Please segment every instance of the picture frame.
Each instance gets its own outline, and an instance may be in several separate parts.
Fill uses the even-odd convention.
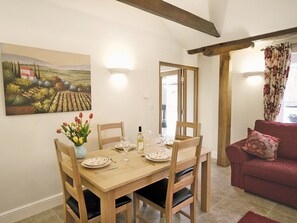
[[[90,60],[90,56],[81,54],[70,53],[44,49],[11,44],[1,43],[1,56],[5,101],[6,116],[16,115],[63,112],[91,110],[92,106],[91,99],[91,83]]]

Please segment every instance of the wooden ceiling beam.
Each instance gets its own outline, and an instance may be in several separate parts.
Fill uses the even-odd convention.
[[[297,27],[292,28],[269,33],[264,34],[246,38],[232,41],[221,43],[203,47],[198,48],[190,50],[188,50],[188,54],[193,54],[202,53],[205,51],[213,51],[220,50],[220,48],[226,48],[242,44],[254,41],[259,40],[274,38],[280,38],[285,36],[296,35],[297,33]]]
[[[215,25],[211,22],[204,19],[189,12],[175,6],[161,0],[116,0],[129,5],[145,11],[161,17],[175,22],[191,28],[197,30],[215,37],[220,37],[220,35],[216,29]]]
[[[254,47],[254,42],[248,41],[246,42],[239,43],[237,44],[231,45],[220,47],[209,47],[203,51],[203,55],[207,56],[211,56],[218,55],[232,51],[243,49],[251,47]]]

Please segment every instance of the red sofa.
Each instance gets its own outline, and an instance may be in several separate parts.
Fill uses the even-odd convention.
[[[235,186],[257,195],[297,208],[297,123],[290,123],[268,122],[261,120],[256,120],[254,130],[255,130],[261,133],[277,137],[281,140],[278,146],[277,155],[278,156],[276,161],[267,161],[245,152],[242,148],[245,144],[246,139],[233,143],[225,149],[231,165],[231,185]]]

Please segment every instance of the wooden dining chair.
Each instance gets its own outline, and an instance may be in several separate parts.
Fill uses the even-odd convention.
[[[176,123],[176,127],[175,140],[183,140],[199,136],[200,134],[201,124],[199,123],[185,122],[181,122],[177,121]],[[194,168],[190,168],[179,172],[176,174],[176,180],[179,180],[185,175],[194,170],[192,169]]]
[[[194,137],[198,137],[196,136],[200,135],[201,125],[200,123],[184,122],[177,121],[176,123],[175,140],[183,140],[188,139]]]
[[[200,154],[201,154],[202,136],[201,136],[181,141],[175,141],[173,145],[170,167],[169,177],[156,182],[150,185],[140,189],[133,193],[134,215],[135,222],[138,223],[140,218],[143,222],[148,222],[139,214],[140,200],[161,212],[161,215],[165,215],[166,223],[172,223],[173,215],[178,212],[189,218],[192,223],[196,223],[196,204],[197,202],[196,195],[198,188],[198,183],[197,183]],[[175,177],[176,173],[181,171],[191,167],[193,168],[192,173],[188,175],[180,181],[176,182]],[[179,159],[179,153],[185,149],[192,149],[194,155],[187,159]],[[183,212],[185,211],[180,210],[189,205],[190,205],[190,214]]]
[[[98,136],[99,145],[99,149],[103,149],[104,145],[120,142],[120,140],[121,136],[125,136],[124,129],[124,125],[123,121],[118,123],[99,124],[97,124]],[[112,137],[111,135],[112,133]]]
[[[63,201],[64,211],[64,223],[73,222],[88,223],[99,222],[101,213],[100,206],[100,198],[98,197],[89,190],[83,187],[81,181],[78,165],[75,155],[74,148],[66,145],[58,141],[58,139],[54,139],[55,144],[56,152],[59,165],[63,188],[64,202]],[[122,196],[116,200],[116,213],[120,212],[125,211],[126,222],[131,222],[132,212],[132,203],[130,198],[126,196]],[[72,170],[66,169],[63,162],[70,162]]]

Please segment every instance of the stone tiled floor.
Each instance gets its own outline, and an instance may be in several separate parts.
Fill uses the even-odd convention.
[[[217,166],[214,161],[212,164],[212,199],[210,212],[206,213],[201,212],[199,208],[197,208],[198,218],[198,223],[236,223],[247,211],[251,211],[278,221],[282,223],[297,223],[297,210],[277,203],[260,197],[237,190],[230,186],[230,167],[226,168]],[[63,223],[63,214],[62,205],[17,222],[18,223]],[[142,215],[152,223],[156,223],[160,222],[159,213],[150,207],[142,208]],[[175,215],[174,222],[179,223],[190,222],[186,218],[181,215]],[[124,222],[124,218],[122,214],[117,215],[117,222]]]

